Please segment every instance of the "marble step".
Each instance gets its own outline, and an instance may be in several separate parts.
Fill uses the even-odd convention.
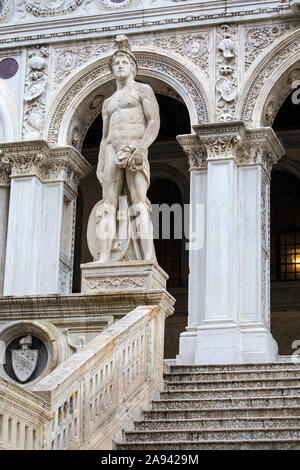
[[[188,381],[188,380],[177,382],[169,381],[167,377],[165,384],[166,391],[192,390],[213,389],[234,389],[254,387],[255,388],[266,388],[289,387],[295,387],[300,386],[300,375],[299,378],[291,378],[277,379],[247,380],[237,380],[201,381]]]
[[[247,429],[229,429],[199,430],[195,429],[181,430],[163,430],[141,431],[131,431],[124,433],[124,442],[157,442],[161,441],[166,442],[172,442],[185,441],[194,442],[212,440],[230,441],[251,440],[251,441],[268,439],[272,440],[276,439],[289,440],[300,440],[300,427],[296,428],[269,429],[265,428]]]
[[[187,399],[168,399],[152,400],[152,410],[179,409],[221,409],[225,408],[230,409],[235,408],[268,407],[268,408],[279,407],[281,408],[286,406],[291,407],[299,405],[299,396],[271,397],[251,397],[243,396],[245,397],[225,398]]]
[[[159,410],[143,411],[142,418],[144,421],[149,420],[179,420],[204,419],[218,419],[222,418],[239,419],[252,417],[257,419],[261,417],[263,418],[278,417],[284,416],[287,417],[300,417],[300,406],[293,406],[289,407],[265,407],[261,408],[257,407],[243,408],[230,408],[208,409],[192,409],[194,408],[186,409],[163,409]]]
[[[298,418],[285,416],[278,418],[263,417],[259,418],[226,418],[204,419],[171,419],[135,421],[134,426],[135,431],[168,430],[181,430],[194,429],[198,430],[231,429],[255,429],[259,428],[276,429],[287,428],[289,429],[296,428],[300,429],[300,415]]]
[[[289,363],[284,362],[280,363],[265,363],[257,364],[223,365],[171,365],[169,373],[173,374],[180,373],[196,373],[233,372],[246,372],[252,370],[257,372],[265,370],[275,371],[288,370],[300,370],[300,364],[294,363]]]
[[[300,450],[300,439],[286,440],[278,439],[276,440],[259,440],[253,441],[249,440],[233,441],[217,441],[213,440],[204,442],[177,441],[179,442],[145,442],[123,443],[116,443],[116,450],[179,450],[183,451],[192,450]]]
[[[165,374],[163,378],[169,382],[194,381],[222,381],[227,380],[231,381],[240,380],[258,380],[269,379],[278,380],[288,378],[300,378],[300,368],[296,369],[267,370],[263,369],[259,371],[251,370],[236,372],[238,371],[212,372],[208,371],[204,373],[202,372],[185,372]]]
[[[188,390],[170,390],[159,393],[162,400],[204,399],[212,398],[214,399],[223,398],[228,398],[251,397],[255,398],[262,397],[277,397],[300,396],[300,386],[296,386],[294,387],[279,387],[247,388],[208,389],[196,390],[198,389]]]

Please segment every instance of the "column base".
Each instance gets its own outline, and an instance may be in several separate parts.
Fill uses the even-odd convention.
[[[196,344],[197,342],[197,327],[186,327],[186,331],[180,334],[179,345],[179,353],[176,357],[176,365],[187,365],[194,364]]]
[[[219,321],[218,323],[212,322],[206,322],[198,328],[185,332],[180,335],[180,343],[179,354],[176,358],[176,365],[210,365],[258,363],[270,363],[278,361],[278,347],[270,332],[261,324],[250,324],[239,326],[233,322],[225,321]]]
[[[260,324],[247,324],[243,325],[239,325],[242,333],[243,353],[243,363],[270,363],[278,361],[278,347],[277,343],[272,336],[270,332],[267,328]]]

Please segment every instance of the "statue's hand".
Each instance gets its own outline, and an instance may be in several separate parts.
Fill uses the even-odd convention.
[[[145,147],[141,146],[136,146],[134,151],[131,157],[129,167],[131,168],[129,169],[136,170],[141,169],[143,162],[147,157],[147,150]]]

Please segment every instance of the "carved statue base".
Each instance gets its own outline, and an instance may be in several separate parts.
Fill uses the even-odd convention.
[[[81,265],[82,286],[81,291],[88,295],[101,293],[111,291],[135,291],[133,292],[160,290],[165,290],[168,276],[157,263],[151,263],[141,260],[123,261],[104,264],[93,262]]]

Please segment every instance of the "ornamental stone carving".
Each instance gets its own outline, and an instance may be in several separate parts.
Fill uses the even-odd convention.
[[[189,163],[189,170],[191,171],[203,169],[207,169],[207,155],[206,150],[204,146],[200,141],[199,137],[195,134],[186,135],[178,136],[177,140],[181,146],[188,157]]]
[[[245,61],[245,69],[247,70],[255,60],[268,46],[274,42],[274,40],[293,28],[295,26],[293,24],[285,23],[280,24],[264,25],[258,25],[246,28],[246,32]]]
[[[30,14],[37,17],[42,17],[62,15],[71,13],[77,9],[81,5],[90,3],[92,0],[23,0],[18,3],[18,11]]]
[[[235,122],[231,123],[225,123],[202,125],[192,126],[198,135],[202,144],[206,147],[207,153],[207,160],[234,159],[238,162],[240,148],[246,136],[246,128],[242,122]]]
[[[208,77],[209,75],[209,31],[193,34],[162,35],[158,36],[134,38],[131,41],[132,49],[137,48],[154,46],[177,53],[182,56],[189,59],[202,69]],[[73,46],[72,48],[68,47],[59,47],[55,49],[56,62],[54,67],[55,71],[55,83],[59,83],[67,77],[70,73],[96,58],[109,53],[114,49],[114,44],[112,40],[105,42],[99,43],[99,41],[85,45]]]
[[[79,180],[90,171],[90,166],[75,149],[65,148],[58,148],[50,149],[45,142],[37,141],[33,143],[25,142],[9,144],[1,144],[2,156],[0,162],[0,169],[3,168],[8,176],[10,172],[12,177],[36,176],[43,182],[63,181],[75,195],[77,192]]]
[[[234,120],[237,98],[237,85],[236,58],[237,36],[237,29],[236,25],[223,25],[217,28],[217,46],[216,69],[216,117],[218,121],[225,122]]]
[[[253,112],[258,98],[261,91],[271,74],[273,74],[276,69],[297,50],[299,49],[300,43],[300,34],[297,34],[277,47],[269,58],[258,67],[255,75],[247,87],[247,92],[243,101],[241,104],[241,110],[239,114],[239,118],[247,123],[251,123],[253,116]],[[282,103],[282,99],[277,102],[281,103],[275,107],[279,108]]]
[[[11,1],[12,0],[1,0],[1,4],[2,8],[0,14],[0,23],[4,23],[7,22],[10,17],[13,10],[13,5]]]
[[[46,102],[47,67],[48,49],[45,47],[37,47],[28,49],[27,70],[25,83],[24,100],[23,136],[24,139],[29,140],[41,138],[45,114]]]

